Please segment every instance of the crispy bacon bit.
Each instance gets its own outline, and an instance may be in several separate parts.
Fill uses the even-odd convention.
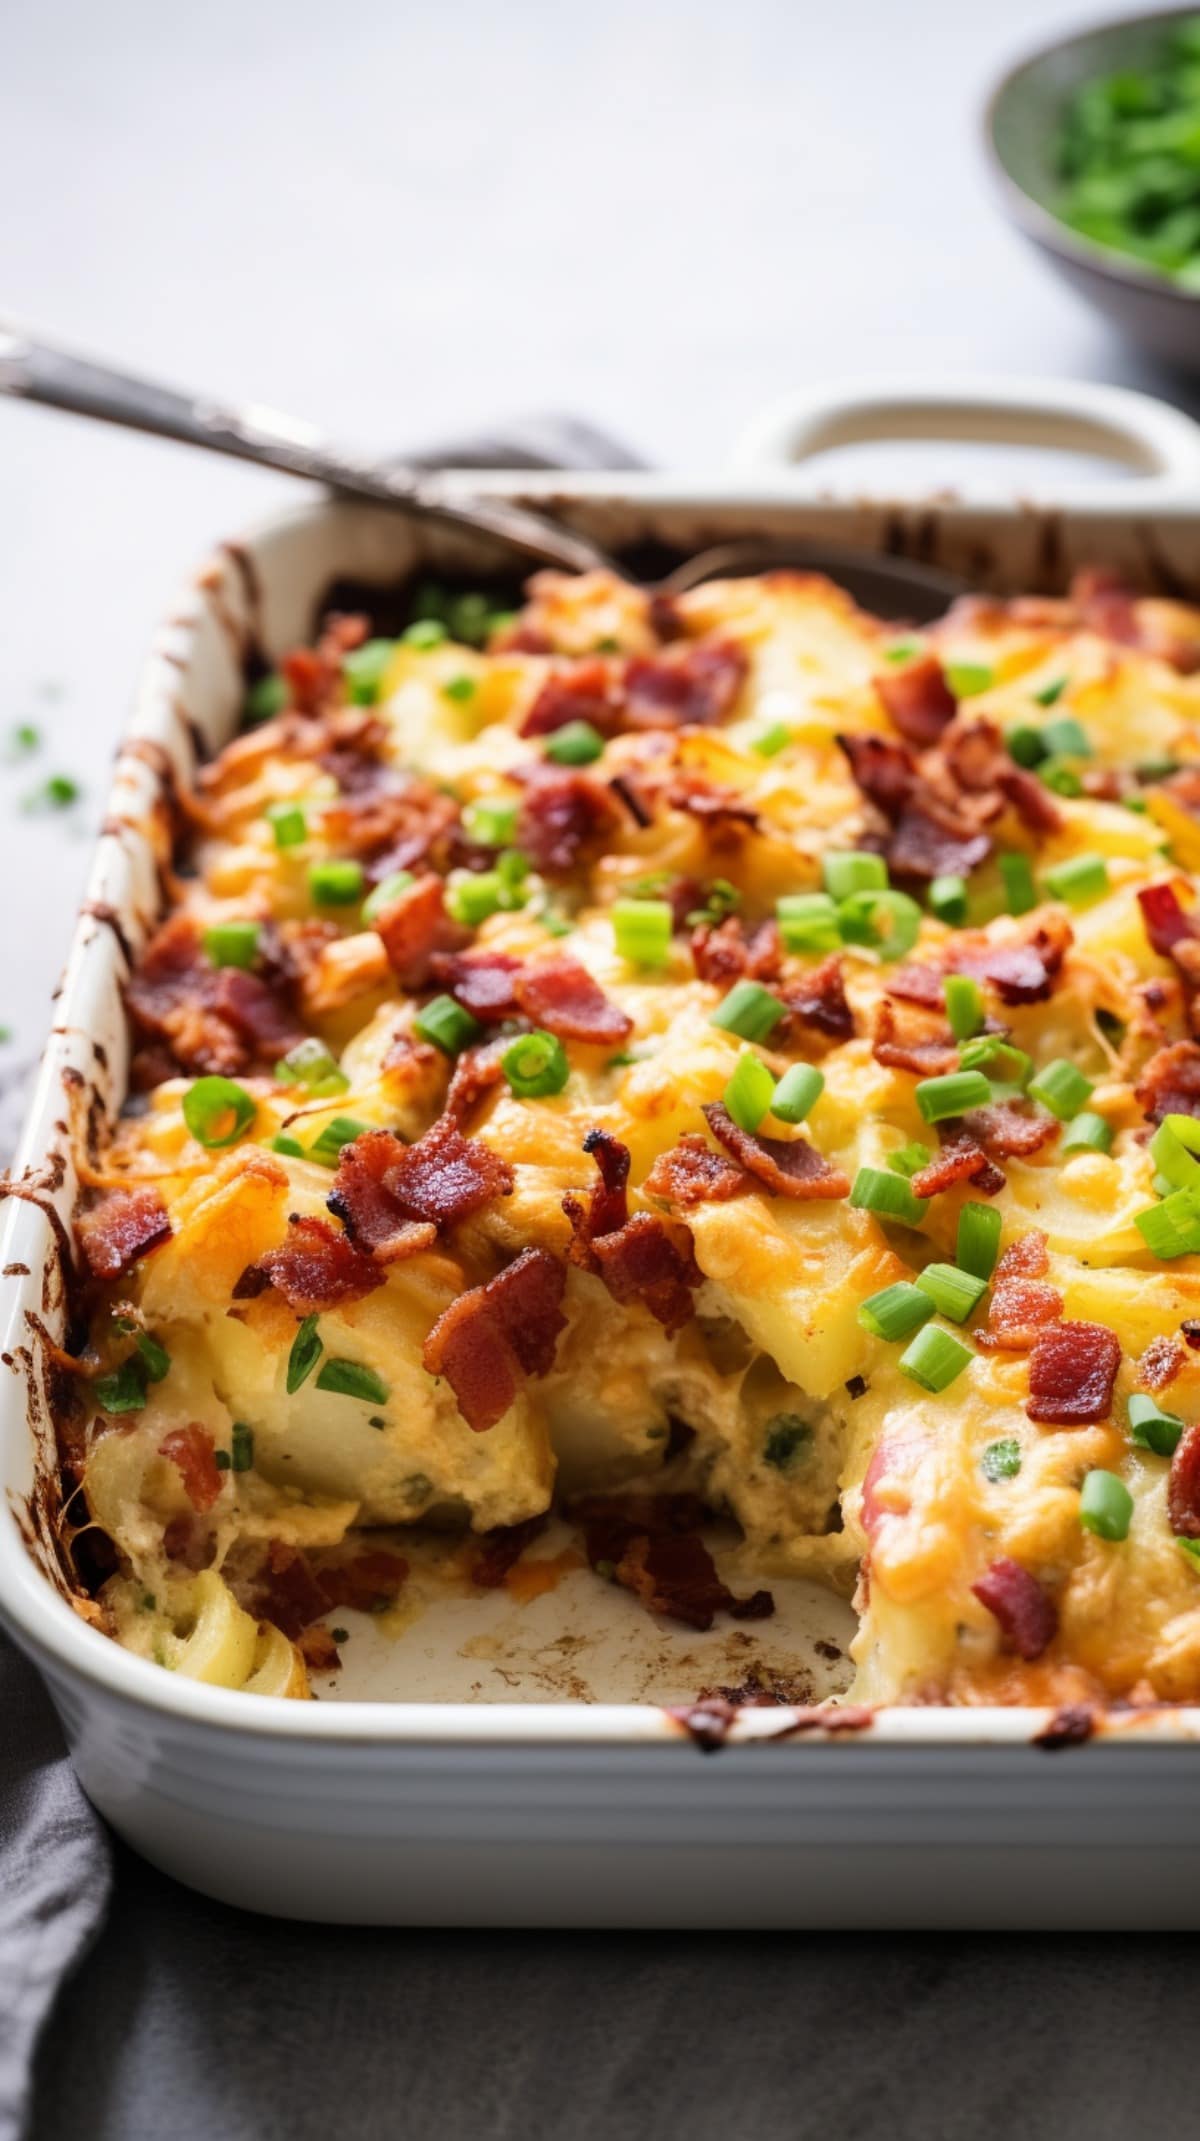
[[[368,1547],[345,1558],[320,1563],[314,1570],[316,1584],[324,1600],[324,1611],[340,1606],[364,1613],[381,1611],[393,1602],[408,1576],[409,1566],[404,1558],[384,1549]]]
[[[718,724],[732,713],[748,672],[747,656],[742,646],[726,641],[708,641],[678,646],[658,657],[633,657],[625,667],[626,721],[628,728],[660,728]]]
[[[771,1193],[795,1199],[834,1199],[849,1195],[850,1179],[842,1170],[833,1167],[804,1137],[786,1140],[757,1136],[743,1130],[720,1103],[710,1103],[702,1110],[714,1136],[750,1174],[763,1183]]]
[[[525,775],[526,788],[517,823],[517,845],[529,854],[540,872],[563,873],[573,870],[588,852],[601,844],[617,824],[617,810],[606,788],[581,771],[549,765],[532,767]]]
[[[693,1290],[702,1282],[685,1229],[672,1230],[665,1220],[645,1213],[635,1215],[617,1230],[597,1238],[591,1246],[592,1266],[614,1299],[624,1305],[640,1302],[669,1333],[681,1328],[694,1314]]]
[[[565,1267],[545,1251],[529,1248],[493,1279],[457,1298],[435,1323],[423,1344],[423,1364],[429,1373],[447,1378],[467,1425],[478,1433],[492,1428],[514,1402],[523,1375],[544,1375],[552,1367],[557,1339],[566,1322],[560,1306],[566,1278]]]
[[[513,993],[520,1008],[535,1024],[563,1039],[598,1045],[617,1046],[631,1034],[634,1022],[610,1000],[581,963],[564,952],[522,967],[513,979]]]
[[[75,1225],[80,1247],[91,1272],[100,1279],[113,1279],[122,1275],[136,1260],[167,1240],[171,1234],[171,1225],[158,1189],[146,1185],[109,1192],[98,1204],[80,1216]]]
[[[1172,883],[1163,883],[1140,889],[1137,894],[1147,937],[1152,949],[1161,957],[1170,958],[1178,944],[1195,933]]]
[[[958,1046],[947,1029],[903,1042],[898,1038],[895,1008],[889,997],[885,996],[878,1001],[872,1055],[882,1066],[902,1069],[922,1078],[945,1074],[958,1067]]]
[[[398,1261],[431,1247],[437,1237],[433,1214],[417,1213],[394,1194],[390,1177],[399,1157],[409,1150],[388,1131],[376,1130],[362,1134],[341,1149],[334,1185],[326,1201],[356,1247],[380,1265]]]
[[[897,821],[911,794],[916,778],[916,766],[911,754],[904,746],[872,732],[838,734],[837,741],[848,761],[855,784],[886,818]]]
[[[914,1195],[920,1198],[929,1198],[964,1180],[970,1180],[983,1196],[996,1196],[1005,1184],[1005,1177],[971,1136],[950,1129],[938,1156],[912,1177],[911,1184]],[[938,1126],[940,1132],[947,1126]]]
[[[733,788],[715,781],[697,768],[685,768],[676,775],[666,788],[666,802],[670,808],[694,816],[704,824],[716,842],[729,837],[739,836],[756,828],[759,822],[759,811],[743,800]]]
[[[1036,837],[1047,837],[1058,831],[1062,824],[1062,814],[1045,784],[1023,768],[1012,766],[1004,769],[1000,784],[1005,795],[1028,831]]]
[[[1121,1361],[1121,1347],[1115,1334],[1104,1326],[1086,1322],[1063,1321],[1047,1327],[1037,1339],[1030,1356],[1030,1396],[1025,1409],[1031,1419],[1051,1425],[1078,1425],[1103,1420],[1111,1415],[1114,1383]]]
[[[703,1541],[696,1534],[704,1518],[703,1506],[693,1494],[670,1495],[589,1496],[573,1507],[571,1514],[583,1524],[588,1562],[632,1592],[648,1609],[702,1631],[711,1627],[717,1611],[726,1610],[736,1618],[765,1618],[775,1611],[771,1594],[762,1590],[739,1602],[723,1582]]]
[[[1061,1317],[1064,1305],[1062,1297],[1054,1287],[1043,1283],[1049,1268],[1046,1237],[1036,1228],[1021,1236],[1003,1252],[996,1269],[986,1331],[977,1334],[981,1346],[1027,1352],[1038,1340],[1047,1325]]]
[[[940,663],[931,652],[892,671],[876,675],[872,680],[876,694],[889,717],[906,741],[919,747],[933,745],[956,716],[958,703],[948,686]]]
[[[211,1509],[221,1494],[223,1482],[215,1461],[214,1438],[202,1424],[193,1422],[169,1431],[158,1445],[158,1453],[174,1464],[180,1473],[187,1496],[198,1514],[205,1514]]]
[[[741,976],[765,982],[779,977],[781,964],[781,945],[778,924],[770,918],[749,931],[739,917],[731,915],[719,924],[701,923],[692,932],[691,947],[697,974],[703,980],[725,988]]]
[[[461,1125],[470,1115],[485,1095],[504,1082],[502,1058],[510,1043],[507,1038],[487,1042],[465,1050],[456,1061],[446,1096],[444,1111]]]
[[[265,980],[237,969],[214,970],[204,954],[198,924],[189,914],[175,913],[155,932],[126,987],[126,1003],[138,1038],[166,1044],[177,1066],[185,1071],[232,1074],[246,1069],[257,1056],[272,1063],[303,1035],[303,1028]]]
[[[374,924],[384,946],[391,966],[402,988],[411,992],[426,987],[433,972],[433,958],[439,953],[456,951],[469,941],[469,932],[453,921],[445,910],[443,880],[431,873],[421,876],[386,906]]]
[[[1037,924],[1025,942],[1017,944],[993,944],[982,938],[961,937],[948,945],[946,961],[947,970],[990,982],[1005,1003],[1015,1005],[1047,1000],[1051,995],[1074,935],[1066,918],[1049,916]]]
[[[660,1197],[686,1207],[708,1202],[724,1202],[747,1191],[751,1186],[751,1179],[745,1171],[724,1154],[713,1151],[699,1133],[682,1133],[676,1146],[658,1157],[644,1183],[645,1194],[652,1197]]]
[[[342,1661],[336,1642],[330,1630],[318,1624],[303,1631],[295,1640],[295,1644],[310,1672],[317,1673],[333,1672],[339,1669]]]
[[[1158,1050],[1145,1066],[1135,1088],[1135,1095],[1149,1120],[1159,1124],[1170,1113],[1200,1116],[1200,1045],[1193,1041],[1181,1041]]]
[[[371,1260],[346,1235],[317,1216],[291,1216],[288,1237],[280,1247],[268,1252],[248,1269],[257,1275],[262,1273],[300,1316],[327,1311],[340,1304],[360,1299],[383,1284],[383,1275]],[[251,1297],[241,1290],[248,1277],[245,1273],[235,1289],[236,1299]]]
[[[268,1620],[292,1640],[298,1640],[326,1613],[338,1606],[364,1612],[376,1611],[391,1604],[408,1576],[408,1562],[385,1549],[368,1548],[347,1558],[327,1561],[318,1566],[304,1552],[281,1540],[272,1540],[261,1565],[245,1586],[245,1603],[258,1617]]]
[[[550,734],[570,722],[584,720],[606,738],[616,733],[622,724],[623,704],[616,674],[610,664],[598,657],[580,659],[552,674],[542,686],[522,724],[520,733],[526,737]]]
[[[1156,1391],[1166,1388],[1186,1364],[1185,1352],[1176,1339],[1166,1335],[1161,1335],[1153,1340],[1139,1360],[1136,1369],[1139,1384],[1145,1389]]]
[[[1192,1423],[1185,1430],[1172,1456],[1168,1484],[1168,1514],[1171,1531],[1176,1535],[1189,1538],[1200,1537],[1200,1423]]]
[[[457,955],[435,954],[431,962],[433,979],[455,996],[456,1000],[477,1019],[484,1023],[513,1016],[518,1008],[513,991],[513,976],[520,970],[521,960],[503,951],[482,949]]]
[[[1028,1112],[1020,1103],[996,1102],[967,1112],[962,1119],[965,1131],[991,1154],[999,1158],[1026,1157],[1058,1138],[1061,1124],[1049,1114]]]
[[[798,984],[788,989],[784,995],[790,1021],[814,1027],[836,1043],[852,1038],[856,1031],[853,1013],[846,997],[840,955],[833,953],[804,976]]]
[[[469,1571],[471,1582],[481,1588],[498,1588],[521,1557],[526,1547],[545,1530],[548,1519],[544,1513],[508,1526],[494,1528],[483,1535],[480,1542],[481,1550],[472,1562]]]
[[[944,987],[941,973],[932,967],[918,963],[900,965],[884,977],[883,985],[887,995],[932,1009],[944,1007]]]
[[[323,830],[335,848],[365,859],[368,875],[375,880],[399,870],[416,868],[434,855],[440,863],[449,861],[461,814],[457,801],[423,780],[356,753],[329,754],[324,763],[338,777],[343,795],[323,811]]]
[[[205,1000],[217,1017],[224,1021],[250,1048],[255,1058],[276,1060],[305,1038],[305,1029],[290,1008],[266,982],[254,974],[235,967],[219,969],[204,985]]]
[[[1032,1661],[1040,1657],[1053,1641],[1058,1629],[1058,1613],[1053,1600],[1033,1575],[1009,1556],[1001,1556],[992,1562],[981,1578],[971,1587],[974,1594],[995,1619],[1007,1640],[1023,1659]]]
[[[625,1224],[628,1218],[627,1188],[631,1162],[630,1149],[610,1133],[600,1128],[593,1128],[586,1135],[582,1148],[596,1163],[599,1179],[591,1189],[583,1234],[588,1245],[598,1236],[614,1232]]]
[[[987,857],[991,848],[990,836],[981,831],[971,831],[955,823],[948,813],[936,813],[926,805],[914,806],[904,811],[888,844],[886,854],[891,869],[896,876],[931,880],[942,875],[967,875]]]
[[[385,1130],[369,1131],[342,1148],[329,1207],[342,1221],[351,1238],[380,1261],[390,1262],[431,1245],[433,1230],[456,1223],[499,1197],[511,1195],[514,1177],[507,1161],[485,1144],[464,1138],[453,1118],[444,1114],[421,1139],[409,1145]]]

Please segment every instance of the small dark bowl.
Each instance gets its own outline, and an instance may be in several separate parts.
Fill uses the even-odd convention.
[[[1002,197],[1011,219],[1071,285],[1133,339],[1173,365],[1200,374],[1200,293],[1188,293],[1133,258],[1093,243],[1063,224],[1053,210],[1063,187],[1053,161],[1065,105],[1075,91],[1094,76],[1151,62],[1166,27],[1197,14],[1197,4],[1103,24],[1049,45],[1016,65],[995,88],[985,112],[985,134]]]

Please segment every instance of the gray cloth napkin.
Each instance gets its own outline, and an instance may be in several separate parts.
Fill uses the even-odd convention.
[[[112,1887],[112,1857],[108,1833],[76,1784],[53,1711],[34,1669],[0,1633],[0,2035],[0,2141],[17,2141],[27,2129],[36,2043],[60,1987],[87,1952],[103,1920]],[[446,451],[427,451],[418,457],[429,465],[535,468],[633,467],[638,464],[625,448],[590,426],[569,418],[546,417],[514,423],[500,435],[461,442]],[[0,1079],[0,1166],[15,1147],[32,1065],[24,1064]],[[170,1908],[179,1891],[160,1883],[165,1906]]]

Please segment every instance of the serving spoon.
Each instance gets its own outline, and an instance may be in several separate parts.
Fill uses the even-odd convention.
[[[630,572],[598,545],[553,520],[506,499],[452,494],[438,471],[361,456],[332,445],[315,426],[256,403],[230,405],[197,396],[83,357],[0,319],[0,394],[118,425],[314,481],[343,496],[357,498],[497,540],[537,562],[575,573],[601,569],[630,579]],[[937,616],[966,588],[963,581],[924,565],[812,541],[749,541],[717,545],[686,560],[659,584],[659,593],[675,594],[715,576],[734,576],[789,564],[828,572],[865,606],[920,624]]]

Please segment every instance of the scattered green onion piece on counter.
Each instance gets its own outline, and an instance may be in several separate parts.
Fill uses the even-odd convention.
[[[963,1371],[975,1357],[972,1349],[949,1332],[933,1325],[925,1325],[914,1337],[897,1363],[899,1370],[924,1389],[934,1394],[944,1391]]]
[[[79,783],[71,776],[63,774],[51,774],[42,785],[24,798],[21,807],[28,812],[56,809],[65,809],[78,800],[83,792]]]
[[[797,1124],[805,1119],[825,1088],[824,1074],[813,1065],[801,1063],[792,1066],[784,1073],[775,1087],[769,1110],[778,1120],[791,1124]]]
[[[739,1126],[748,1133],[754,1133],[771,1107],[775,1089],[775,1079],[768,1068],[751,1048],[743,1047],[738,1056],[734,1071],[723,1091],[723,1103],[728,1113]]]
[[[978,1035],[984,1023],[985,1013],[982,991],[978,982],[971,977],[953,974],[945,976],[944,989],[947,1018],[952,1032],[958,1041],[966,1041]]]
[[[1039,765],[1047,755],[1047,748],[1044,742],[1042,730],[1028,723],[1020,723],[1006,731],[1004,740],[1009,753],[1015,763],[1027,770],[1031,770]]]
[[[1014,1437],[1003,1437],[987,1445],[981,1453],[980,1468],[988,1482],[996,1483],[1013,1478],[1019,1474],[1022,1462],[1022,1452],[1020,1442]]]
[[[364,886],[364,874],[360,862],[350,859],[330,859],[310,864],[308,879],[310,894],[316,903],[332,906],[353,905],[361,898]]]
[[[362,920],[373,927],[383,914],[415,881],[413,873],[406,870],[400,870],[388,874],[376,885],[363,903]]]
[[[250,1427],[244,1423],[235,1421],[232,1425],[231,1438],[231,1468],[234,1473],[242,1473],[251,1469],[253,1462],[253,1433]]]
[[[512,1092],[519,1098],[541,1098],[557,1094],[565,1088],[570,1074],[569,1060],[560,1040],[544,1030],[538,1029],[514,1039],[501,1058],[501,1065]]]
[[[932,1152],[930,1146],[918,1141],[912,1141],[887,1156],[887,1164],[890,1169],[906,1177],[910,1178],[930,1163]]]
[[[953,1322],[962,1323],[974,1310],[986,1289],[987,1281],[971,1273],[945,1263],[931,1263],[919,1275],[916,1283],[919,1289],[928,1295],[935,1309]]]
[[[959,875],[949,874],[934,878],[930,886],[928,896],[929,909],[939,920],[951,927],[959,927],[966,923],[968,908],[968,888],[966,879]]]
[[[1076,1115],[1066,1124],[1060,1148],[1063,1153],[1090,1151],[1105,1155],[1111,1152],[1113,1141],[1113,1128],[1100,1114],[1085,1110]]]
[[[304,1158],[304,1147],[299,1140],[285,1133],[280,1133],[271,1140],[271,1149],[282,1156]]]
[[[980,1070],[965,1070],[920,1081],[915,1088],[916,1101],[923,1119],[930,1124],[964,1114],[968,1110],[988,1104],[994,1098],[987,1079]]]
[[[128,1358],[113,1372],[96,1379],[92,1387],[96,1402],[106,1413],[119,1414],[141,1410],[147,1402],[146,1372],[139,1355],[135,1354]]]
[[[358,1119],[346,1116],[335,1116],[325,1127],[309,1148],[308,1157],[322,1165],[336,1169],[342,1148],[368,1132],[373,1126]]]
[[[1081,1526],[1108,1542],[1121,1542],[1127,1538],[1134,1507],[1133,1499],[1124,1483],[1114,1474],[1104,1469],[1092,1469],[1085,1477],[1081,1491],[1079,1513]]]
[[[42,740],[40,732],[34,724],[29,722],[23,722],[15,725],[10,731],[6,756],[10,757],[26,755],[37,750]]]
[[[1068,759],[1060,757],[1046,757],[1037,768],[1038,776],[1052,792],[1066,798],[1079,798],[1083,792],[1082,780],[1076,768]]]
[[[989,665],[970,663],[949,663],[945,669],[946,681],[952,693],[958,699],[979,694],[992,688],[995,678],[993,669]]]
[[[575,720],[565,724],[547,737],[544,747],[545,756],[560,765],[581,766],[594,762],[603,755],[606,740],[592,724],[584,720]]]
[[[1047,890],[1055,897],[1077,906],[1085,905],[1107,893],[1110,883],[1107,862],[1102,855],[1084,855],[1070,859],[1044,872],[1044,882]]]
[[[1067,687],[1070,679],[1065,675],[1060,675],[1033,693],[1034,702],[1043,707],[1050,707],[1058,701]]]
[[[206,1149],[219,1150],[232,1145],[244,1134],[254,1118],[257,1104],[244,1087],[225,1077],[211,1074],[196,1080],[185,1093],[182,1100],[182,1111],[188,1130]]]
[[[918,903],[905,893],[886,888],[861,890],[840,900],[837,907],[837,921],[844,943],[874,950],[882,961],[890,963],[903,957],[916,944],[923,915]]]
[[[826,891],[838,902],[856,893],[883,890],[888,888],[888,870],[883,857],[868,851],[828,851],[822,859],[823,880]]]
[[[327,1393],[346,1395],[364,1402],[383,1404],[387,1402],[391,1391],[375,1371],[363,1364],[339,1357],[331,1357],[326,1360],[317,1377],[316,1388]]]
[[[1040,1102],[1061,1121],[1068,1121],[1085,1107],[1094,1089],[1093,1084],[1068,1059],[1059,1058],[1038,1070],[1028,1083],[1028,1096]]]
[[[1181,1418],[1162,1409],[1154,1397],[1146,1393],[1136,1393],[1130,1396],[1127,1407],[1130,1436],[1135,1445],[1148,1449],[1161,1457],[1168,1458],[1173,1454],[1183,1434],[1185,1423]]]
[[[776,914],[784,947],[791,954],[837,949],[842,941],[835,904],[829,893],[816,892],[780,896],[776,903]]]
[[[757,982],[743,980],[736,983],[717,1007],[709,1014],[709,1023],[751,1042],[764,1042],[785,1015],[785,1006],[779,999]]]
[[[1032,910],[1038,904],[1031,862],[1027,855],[1019,851],[1001,852],[997,857],[997,863],[1004,887],[1006,908],[1011,915],[1018,916]]]
[[[892,1171],[864,1165],[859,1167],[851,1189],[849,1202],[853,1208],[870,1210],[881,1217],[888,1218],[915,1227],[925,1218],[929,1201],[916,1198],[906,1177]]]
[[[274,1077],[281,1084],[302,1086],[314,1098],[326,1098],[347,1090],[350,1082],[324,1043],[317,1036],[308,1036],[294,1047],[275,1066]]]
[[[792,730],[786,723],[776,722],[751,741],[751,747],[757,754],[767,758],[777,755],[792,742]]]
[[[1042,741],[1048,756],[1087,757],[1092,756],[1092,746],[1090,738],[1080,722],[1072,716],[1062,716],[1045,725],[1042,731]]]
[[[348,652],[343,658],[343,673],[350,703],[361,706],[376,704],[384,675],[393,657],[396,642],[383,638],[375,638]]]
[[[813,1428],[796,1414],[777,1414],[767,1421],[764,1435],[763,1458],[765,1463],[778,1470],[787,1470],[803,1450],[807,1451],[813,1441]]]
[[[310,1313],[301,1323],[290,1350],[286,1374],[286,1388],[289,1395],[296,1392],[312,1372],[325,1349],[318,1335],[318,1316]]]
[[[862,1302],[857,1312],[859,1327],[881,1340],[893,1342],[908,1338],[934,1314],[934,1302],[914,1284],[898,1282],[879,1291]]]
[[[443,696],[455,703],[467,703],[475,696],[478,686],[477,679],[464,673],[449,679],[442,684],[441,689]]]
[[[206,928],[203,934],[203,947],[212,964],[218,968],[232,967],[248,971],[253,967],[257,958],[261,933],[261,924],[255,920],[239,919],[215,923]]]
[[[434,618],[424,618],[411,623],[401,635],[403,644],[419,651],[428,651],[444,643],[449,636],[446,623]]]
[[[1169,1261],[1186,1254],[1200,1253],[1200,1190],[1189,1188],[1175,1189],[1157,1205],[1134,1215],[1134,1221],[1148,1249],[1160,1260]]]
[[[482,798],[468,805],[463,813],[463,824],[469,838],[482,845],[500,848],[510,846],[515,838],[517,807],[516,802]]]
[[[992,1206],[976,1202],[967,1202],[960,1209],[957,1231],[955,1256],[957,1268],[986,1283],[991,1279],[998,1258],[1002,1224],[1001,1213]]]
[[[443,994],[431,1000],[414,1018],[414,1029],[419,1037],[435,1045],[451,1058],[479,1038],[483,1029],[478,1021],[449,995]]]
[[[248,690],[243,707],[243,722],[251,726],[260,725],[280,714],[288,704],[289,692],[285,679],[277,673],[271,672],[257,680]]]
[[[915,638],[906,638],[892,643],[883,650],[884,659],[891,663],[898,663],[910,660],[922,652],[922,642]]]
[[[670,902],[663,900],[626,898],[615,901],[611,910],[614,941],[618,954],[630,964],[655,968],[664,966],[669,958],[673,926],[673,912]]]
[[[268,805],[265,815],[271,826],[276,848],[282,850],[302,844],[307,837],[308,827],[304,809],[296,802],[280,801]]]

